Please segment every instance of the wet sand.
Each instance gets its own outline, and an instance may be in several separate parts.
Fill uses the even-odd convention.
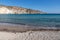
[[[59,28],[51,27],[53,28],[45,27],[37,27],[39,28],[35,27],[32,27],[24,25],[20,25],[12,24],[4,23],[0,23],[0,40],[60,40],[60,29]]]
[[[60,31],[60,28],[52,27],[37,27],[25,25],[21,25],[15,24],[4,23],[0,23],[0,31],[7,31],[16,32],[20,32],[33,31]]]

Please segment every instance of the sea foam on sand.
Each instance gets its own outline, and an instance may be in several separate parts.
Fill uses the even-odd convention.
[[[0,40],[60,40],[60,31],[33,31],[21,32],[23,33],[19,32],[15,32],[17,33],[10,32],[0,31]]]

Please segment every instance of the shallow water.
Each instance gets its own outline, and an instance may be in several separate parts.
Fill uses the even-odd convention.
[[[38,26],[47,27],[60,27],[60,14],[0,14],[0,23],[9,23],[13,24],[26,25],[38,27]]]

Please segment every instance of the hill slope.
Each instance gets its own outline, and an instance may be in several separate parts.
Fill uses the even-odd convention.
[[[12,6],[4,6],[0,5],[0,14],[10,14],[8,13],[13,14],[27,14],[25,13],[31,14],[42,13],[44,13],[42,11],[29,9],[20,7]]]

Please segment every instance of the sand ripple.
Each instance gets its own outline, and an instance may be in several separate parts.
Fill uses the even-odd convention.
[[[17,33],[19,32],[14,33],[10,32],[6,32],[0,31],[0,40],[60,40],[60,31],[31,31],[20,33],[22,32]]]

